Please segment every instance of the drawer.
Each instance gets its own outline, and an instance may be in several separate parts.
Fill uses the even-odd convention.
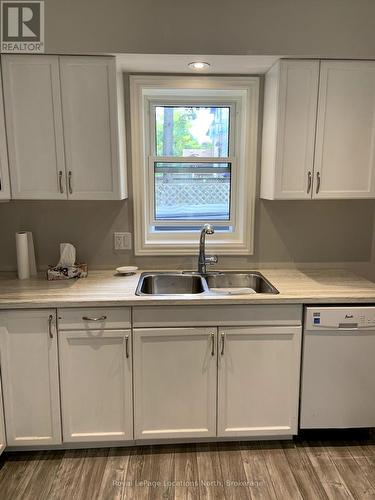
[[[118,329],[131,328],[131,309],[126,307],[100,308],[94,307],[96,308],[70,308],[58,309],[58,322],[59,330],[89,330]]]

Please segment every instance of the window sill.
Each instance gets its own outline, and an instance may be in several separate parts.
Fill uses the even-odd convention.
[[[162,243],[148,242],[141,244],[141,242],[135,242],[135,255],[141,256],[150,255],[164,256],[185,255],[197,255],[199,250],[199,236],[197,236],[196,242],[186,242],[182,241],[179,243]],[[210,243],[207,238],[206,243],[206,249],[207,253],[216,253],[222,255],[253,255],[253,247],[250,241],[246,242],[242,241],[229,241],[231,242],[218,241],[214,243]]]

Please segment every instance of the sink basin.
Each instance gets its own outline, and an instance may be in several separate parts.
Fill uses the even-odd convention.
[[[260,293],[273,294],[279,294],[278,290],[259,272],[234,271],[208,273],[204,275],[198,274],[191,272],[175,273],[162,272],[158,273],[142,273],[136,291],[136,295],[193,295],[207,293],[211,295],[227,295]]]
[[[208,287],[204,278],[199,275],[195,275],[172,273],[143,273],[140,278],[135,295],[187,295],[204,293],[208,291]]]
[[[259,272],[240,272],[242,271],[234,272],[231,271],[227,272],[209,273],[204,276],[208,285],[208,287],[212,293],[223,293],[234,294],[238,293],[242,294],[253,293],[258,293],[279,294],[278,290]]]

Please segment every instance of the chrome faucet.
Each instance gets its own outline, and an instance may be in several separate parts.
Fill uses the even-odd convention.
[[[206,274],[206,265],[208,264],[210,265],[218,262],[218,256],[206,256],[205,249],[205,244],[206,234],[214,234],[214,227],[210,224],[205,224],[202,228],[200,235],[199,249],[198,264],[198,274]]]

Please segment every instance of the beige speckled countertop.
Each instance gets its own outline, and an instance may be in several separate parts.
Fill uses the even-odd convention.
[[[0,273],[0,309],[34,307],[38,308],[47,307],[114,306],[190,304],[202,305],[210,304],[295,303],[375,303],[375,284],[344,269],[258,269],[279,291],[279,295],[260,294],[221,296],[203,295],[194,295],[190,297],[168,296],[161,297],[149,296],[136,296],[135,291],[140,273],[129,277],[116,276],[113,271],[91,271],[87,279],[47,282],[43,274],[30,280],[19,281],[13,273]]]

